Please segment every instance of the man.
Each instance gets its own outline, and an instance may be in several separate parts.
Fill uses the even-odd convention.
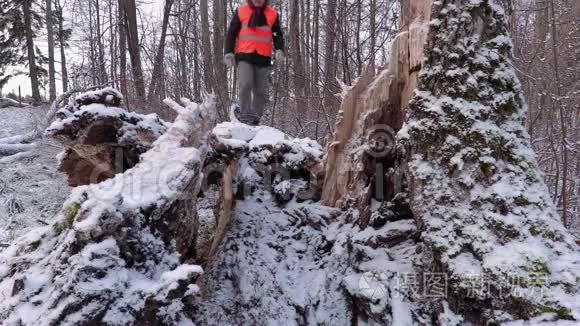
[[[241,122],[252,125],[259,125],[265,106],[268,100],[270,70],[274,48],[276,62],[284,62],[284,41],[278,12],[268,4],[268,0],[248,0],[246,4],[238,7],[229,27],[225,47],[225,55],[224,60],[226,65],[231,68],[237,63],[240,94],[240,113],[238,118]]]

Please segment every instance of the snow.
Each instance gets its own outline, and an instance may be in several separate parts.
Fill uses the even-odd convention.
[[[472,1],[459,10],[454,2],[439,2],[434,6],[434,18],[447,27],[432,34],[430,46],[450,45],[443,50],[430,52],[421,72],[419,88],[410,104],[408,119],[398,135],[401,145],[411,149],[411,161],[409,165],[415,187],[420,190],[413,199],[424,223],[423,239],[436,253],[436,260],[446,268],[455,281],[451,287],[466,287],[470,275],[479,275],[490,280],[498,287],[507,286],[511,274],[529,281],[542,272],[549,281],[542,286],[535,283],[527,289],[515,284],[509,284],[510,290],[529,293],[519,299],[531,307],[533,314],[541,313],[541,306],[568,308],[573,316],[580,314],[576,302],[580,301],[577,281],[580,276],[580,253],[569,232],[563,227],[543,180],[524,125],[526,110],[519,82],[509,61],[511,42],[505,26],[504,2],[491,1]],[[508,315],[510,297],[502,300],[485,293],[477,293],[472,299],[493,301],[498,320],[514,319]],[[464,60],[449,60],[449,55],[459,54]],[[531,289],[541,291],[541,295],[529,295]],[[482,12],[492,13],[479,19]],[[460,296],[449,302],[464,300]],[[451,319],[447,319],[450,324],[459,323]],[[450,36],[456,41],[449,45]]]
[[[297,138],[291,138],[280,130],[267,126],[260,126],[254,127],[236,122],[225,122],[218,125],[213,129],[212,134],[217,140],[217,142],[236,149],[244,150],[250,152],[249,159],[253,162],[266,164],[275,153],[279,153],[283,162],[281,162],[283,167],[293,169],[303,166],[307,160],[317,161],[321,161],[323,153],[322,147],[315,141],[308,138],[301,139]]]
[[[347,223],[355,212],[341,212],[312,201],[300,202],[292,201],[282,206],[276,203],[274,196],[263,188],[258,188],[251,196],[236,202],[232,223],[215,262],[206,268],[207,291],[208,295],[200,304],[199,312],[194,315],[195,322],[202,325],[238,325],[242,324],[283,325],[341,325],[353,318],[350,306],[351,296],[368,301],[372,319],[379,324],[413,325],[411,313],[416,307],[409,303],[404,292],[397,292],[398,298],[394,298],[389,294],[398,291],[395,280],[400,274],[412,272],[412,258],[415,253],[414,241],[404,241],[389,248],[382,239],[416,231],[413,221],[396,221],[378,229],[369,228],[362,230],[357,226]],[[299,180],[291,179],[281,183],[278,187],[288,187]],[[395,303],[392,315],[389,309],[391,302]],[[363,320],[355,316],[362,325]]]
[[[443,311],[439,316],[438,320],[440,325],[453,326],[459,326],[464,324],[464,321],[463,317],[454,313],[451,310],[447,301],[443,301]]]
[[[391,304],[393,317],[392,326],[410,326],[418,324],[413,320],[411,307],[410,307],[409,303],[404,301],[405,294],[397,288],[396,278],[392,278],[390,282],[390,288],[393,294]]]
[[[34,146],[27,147],[31,152],[18,154],[10,160],[0,159],[0,244],[10,242],[31,228],[43,225],[43,223],[50,223],[59,210],[70,190],[64,180],[63,175],[58,172],[54,157],[61,149],[60,145],[48,139],[42,139]],[[0,109],[0,143],[16,143],[29,138],[31,130],[35,128],[37,121],[41,120],[47,108],[42,107],[28,108],[8,108]],[[4,250],[0,245],[0,251]]]
[[[98,103],[93,103],[91,104],[82,106],[82,109],[78,109],[72,112],[73,113],[67,111],[71,108],[64,108],[58,111],[65,116],[65,118],[55,120],[47,129],[47,133],[54,134],[72,124],[80,119],[89,116],[93,119],[108,117],[115,118],[123,117],[123,120],[136,122],[135,126],[130,126],[136,130],[149,130],[153,131],[155,135],[159,136],[166,131],[166,124],[155,114],[142,115],[134,112],[127,112],[124,108],[108,106]]]
[[[213,131],[221,140],[240,145],[248,152],[241,159],[236,178],[258,185],[255,193],[235,206],[233,224],[214,263],[205,272],[200,266],[180,263],[179,255],[172,251],[154,234],[137,226],[143,222],[133,212],[146,208],[161,209],[167,199],[180,195],[182,181],[191,178],[204,155],[198,149],[181,147],[180,133],[168,132],[159,137],[151,150],[141,156],[141,162],[131,169],[101,183],[74,188],[52,225],[28,231],[0,255],[0,313],[6,325],[46,325],[59,318],[60,313],[73,309],[60,324],[71,325],[82,323],[86,317],[107,306],[102,321],[113,326],[135,323],[134,311],[144,308],[144,297],[166,302],[158,311],[167,324],[193,325],[192,317],[198,324],[238,325],[240,320],[250,323],[280,324],[303,319],[338,324],[351,319],[351,297],[360,294],[367,298],[372,319],[393,321],[397,325],[407,325],[415,308],[402,294],[395,298],[390,295],[377,304],[360,276],[377,275],[379,283],[370,281],[385,293],[397,291],[394,281],[398,274],[410,272],[415,243],[409,239],[389,249],[384,236],[407,236],[416,231],[412,221],[396,221],[378,229],[362,229],[346,222],[359,213],[353,211],[341,213],[308,200],[279,206],[273,194],[286,193],[298,200],[298,192],[309,186],[309,180],[277,179],[271,193],[260,187],[262,175],[256,171],[256,162],[270,163],[274,157],[293,169],[305,169],[304,164],[320,164],[322,152],[320,145],[309,139],[294,139],[277,130],[267,127],[251,127],[236,123],[223,123]],[[185,306],[181,299],[173,301],[170,292],[204,273],[210,296],[198,304],[198,314],[183,316]],[[124,243],[110,232],[122,225],[130,225],[131,239],[152,251],[151,259],[132,267],[121,255]],[[91,104],[69,114],[50,128],[59,128],[84,114],[99,116],[117,116],[124,113],[115,108],[99,104]],[[201,230],[215,222],[216,217],[207,202],[218,199],[208,190],[199,207]],[[63,222],[74,207],[78,207],[70,229],[60,230],[56,225]],[[11,276],[16,257],[26,257],[29,261],[23,270]],[[188,118],[176,119],[174,127],[181,130],[195,129]],[[201,290],[197,284],[188,284],[183,297],[197,296]],[[23,281],[22,291],[12,296],[14,281],[20,277]],[[75,304],[96,294],[101,295],[102,302],[90,300],[79,308]],[[69,247],[78,245],[80,239],[96,239],[70,253]],[[48,161],[55,169],[57,146]],[[53,293],[60,292],[66,297],[56,303]],[[67,187],[62,200],[54,202],[58,208],[69,191]],[[126,216],[136,216],[135,221],[127,221]],[[357,281],[351,286],[347,286],[349,278]],[[392,315],[388,308],[391,301],[394,305]],[[91,271],[100,271],[96,278]]]
[[[166,282],[171,283],[177,282],[181,280],[185,280],[189,279],[193,275],[199,275],[203,273],[203,269],[197,265],[189,265],[185,264],[181,265],[172,271],[164,272],[161,277],[161,280]]]
[[[184,298],[173,292],[182,286],[187,288],[183,296],[197,295],[198,289],[187,285],[203,272],[199,265],[182,265],[174,242],[166,243],[151,225],[155,221],[146,221],[144,210],[151,210],[162,215],[189,184],[201,171],[199,150],[192,147],[183,147],[192,131],[201,127],[193,117],[214,109],[211,101],[202,106],[192,105],[184,108],[170,131],[157,139],[152,149],[141,157],[141,162],[128,171],[102,183],[74,188],[63,209],[49,226],[33,229],[26,233],[0,254],[0,314],[4,325],[75,325],[86,320],[87,316],[102,316],[103,323],[110,325],[136,324],[137,312],[152,302],[159,305],[159,316],[166,324],[189,323],[184,314]],[[21,281],[23,285],[15,292],[15,284]],[[114,112],[106,108],[105,113]]]

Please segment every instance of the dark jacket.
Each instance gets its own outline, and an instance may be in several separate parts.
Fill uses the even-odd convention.
[[[237,10],[236,8],[228,30],[225,45],[225,53],[235,53],[236,40],[242,27]],[[236,61],[244,61],[257,66],[266,67],[271,65],[271,58],[254,53],[241,53],[236,55]],[[278,12],[277,18],[272,28],[274,47],[275,50],[284,50],[284,40],[280,22],[281,20],[280,13]],[[262,26],[267,25],[267,23],[264,19],[258,26]]]

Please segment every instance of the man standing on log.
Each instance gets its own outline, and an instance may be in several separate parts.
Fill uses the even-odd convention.
[[[269,0],[248,0],[246,4],[238,7],[230,24],[227,35],[224,60],[226,65],[231,68],[237,63],[240,94],[240,110],[238,118],[241,122],[252,125],[258,125],[269,97],[270,69],[275,48],[275,61],[284,62],[284,41],[278,12],[268,4]]]

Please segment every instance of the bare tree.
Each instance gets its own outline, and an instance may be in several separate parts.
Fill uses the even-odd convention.
[[[30,81],[31,79],[32,96],[35,103],[40,103],[41,99],[39,87],[38,68],[37,68],[35,51],[34,38],[32,28],[32,11],[31,13],[32,0],[23,0],[22,2],[25,28],[26,38],[26,44],[28,60],[29,71]]]
[[[119,0],[119,5],[123,8],[123,12],[127,34],[127,42],[130,59],[134,85],[135,85],[136,96],[141,100],[145,99],[145,85],[141,57],[141,52],[139,42],[137,14],[135,0]]]
[[[56,93],[55,70],[55,58],[54,49],[55,45],[54,36],[54,24],[52,6],[52,0],[45,0],[45,14],[47,34],[48,58],[48,70],[49,92],[49,97],[50,101],[56,100]]]
[[[154,62],[154,66],[150,85],[148,98],[151,102],[156,96],[159,100],[162,95],[161,93],[163,77],[162,79],[163,69],[163,65],[165,57],[165,48],[167,32],[171,10],[173,5],[174,0],[165,0],[162,28],[161,36],[158,47]]]
[[[64,22],[63,9],[60,0],[56,0],[56,13],[58,21],[58,35],[60,50],[60,55],[61,77],[62,83],[63,93],[66,93],[68,89],[68,80],[67,63],[65,49],[66,46],[67,32],[64,28]]]

